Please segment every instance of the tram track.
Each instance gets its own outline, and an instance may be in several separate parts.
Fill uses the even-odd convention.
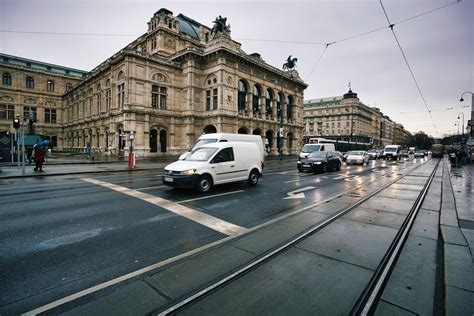
[[[329,225],[339,219],[359,206],[373,198],[394,184],[413,173],[423,165],[417,165],[404,174],[400,175],[378,189],[361,198],[349,206],[344,208],[308,229],[292,239],[274,249],[269,251],[236,271],[222,278],[196,293],[170,306],[165,310],[159,312],[159,315],[168,315],[179,311],[207,296],[225,286],[237,280],[246,274],[276,257]],[[376,303],[382,292],[385,284],[404,244],[425,196],[434,177],[440,161],[438,161],[415,201],[414,204],[382,259],[373,276],[358,299],[351,312],[354,315],[365,315],[370,314],[375,309]],[[390,173],[380,177],[375,181],[392,176],[395,172]],[[355,188],[338,195],[337,197],[353,192],[358,188]],[[305,210],[310,207],[304,207]]]

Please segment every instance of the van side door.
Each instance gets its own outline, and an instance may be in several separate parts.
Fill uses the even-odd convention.
[[[227,147],[229,148],[224,148],[219,151],[210,162],[211,166],[211,170],[213,170],[214,176],[214,181],[216,184],[231,181],[236,175],[237,170],[234,156],[233,147]]]

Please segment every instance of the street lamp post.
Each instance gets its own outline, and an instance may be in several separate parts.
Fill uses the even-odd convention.
[[[464,125],[464,115],[461,111],[459,114],[458,112],[458,118],[457,116],[458,121],[460,119],[460,115],[462,115],[462,128],[461,130],[462,134],[461,143],[463,140],[465,132]]]
[[[463,98],[464,94],[469,93],[471,94],[471,117],[469,127],[470,125],[470,130],[469,145],[474,145],[474,126],[472,125],[474,120],[474,93],[470,91],[466,91],[462,93],[460,100],[460,102],[463,102],[464,100]]]

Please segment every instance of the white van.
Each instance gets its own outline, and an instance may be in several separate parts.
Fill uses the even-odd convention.
[[[256,144],[261,154],[262,164],[262,168],[264,161],[264,149],[263,142],[261,136],[257,135],[240,134],[226,133],[211,133],[202,135],[198,138],[196,142],[190,150],[180,155],[179,160],[183,160],[194,150],[206,144],[218,142],[248,142]]]
[[[334,144],[325,143],[313,144],[309,143],[311,144],[305,144],[302,149],[299,155],[299,159],[303,159],[309,156],[310,153],[317,151],[330,151],[334,152],[335,148]]]
[[[403,148],[399,145],[389,145],[385,146],[382,156],[385,159],[392,159],[399,160],[400,158],[400,150]]]
[[[209,143],[195,149],[183,160],[179,160],[166,166],[164,172],[162,179],[163,184],[174,187],[183,187],[194,188],[201,192],[208,192],[214,185],[238,181],[242,181],[247,180],[250,185],[256,185],[262,175],[261,162],[261,155],[257,145],[249,142],[218,142],[216,143]]]

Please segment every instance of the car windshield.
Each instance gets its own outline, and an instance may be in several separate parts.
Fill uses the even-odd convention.
[[[384,151],[389,152],[396,152],[396,148],[394,147],[389,147],[384,149],[386,150]]]
[[[217,148],[207,147],[200,147],[193,151],[192,152],[185,160],[188,161],[206,161],[210,159],[213,154],[217,151]]]
[[[367,151],[369,152],[367,153],[377,153],[377,151],[372,149]]]
[[[352,156],[360,156],[364,155],[364,151],[351,151],[350,154]]]
[[[327,152],[323,152],[317,151],[318,152],[313,152],[307,157],[314,158],[326,158],[327,154]]]
[[[416,150],[416,153],[423,153],[426,151],[422,150]]]
[[[198,148],[203,146],[204,145],[209,143],[213,143],[217,142],[217,139],[199,139],[195,145],[194,145],[190,151],[192,151]]]
[[[320,149],[320,145],[314,144],[305,144],[302,150],[303,153],[309,153],[313,152],[321,150]]]

